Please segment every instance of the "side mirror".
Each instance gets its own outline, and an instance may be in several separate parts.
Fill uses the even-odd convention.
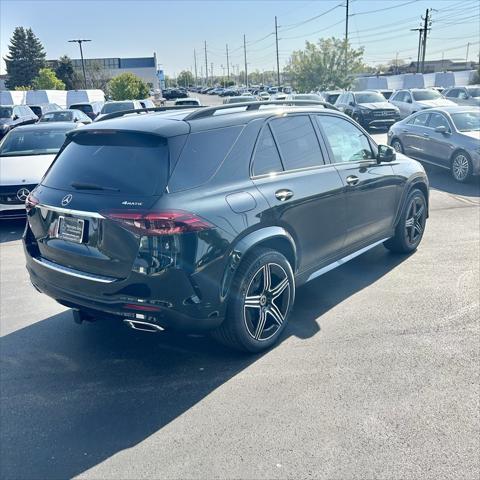
[[[355,103],[352,101],[351,101],[347,104],[350,106],[355,106]]]
[[[379,145],[378,147],[377,158],[376,156],[377,163],[388,162],[392,162],[396,160],[396,154],[395,150],[391,147],[386,145]]]
[[[410,98],[409,98],[406,100],[408,101],[406,102],[411,104],[412,103],[412,99]]]
[[[13,118],[14,122],[15,121],[19,119],[19,116],[18,115],[14,115]]]
[[[445,134],[449,133],[449,132],[448,128],[444,125],[440,125],[436,127],[435,127],[434,131],[437,133]]]

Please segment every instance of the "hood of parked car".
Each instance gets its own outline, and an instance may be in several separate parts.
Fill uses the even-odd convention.
[[[386,101],[384,102],[365,103],[359,104],[359,107],[365,108],[373,110],[383,109],[396,111],[398,110],[395,106],[390,103]]]
[[[46,171],[48,169],[55,157],[55,154],[48,154],[44,155],[9,156],[0,156],[1,185],[19,185],[23,183],[28,184],[34,184],[39,183]]]
[[[439,99],[419,101],[418,100],[417,104],[426,108],[438,107],[451,106],[457,105],[453,102],[449,100],[442,98]]]

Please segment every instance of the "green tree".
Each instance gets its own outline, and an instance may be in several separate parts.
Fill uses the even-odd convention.
[[[77,75],[73,67],[72,61],[67,55],[63,55],[55,63],[55,73],[58,79],[64,82],[66,89],[74,89],[76,85],[77,81]]]
[[[7,88],[12,89],[18,86],[29,86],[38,74],[40,69],[45,66],[45,52],[42,44],[30,28],[16,27],[14,31],[8,47],[8,53],[4,58],[8,75]]]
[[[65,83],[57,78],[54,71],[49,68],[43,68],[39,70],[39,75],[33,79],[32,84],[32,88],[39,90],[65,90]]]
[[[108,91],[112,99],[115,100],[142,99],[148,97],[149,89],[145,82],[137,76],[132,73],[124,73],[112,79],[108,83]]]
[[[177,83],[178,85],[183,87],[187,87],[194,84],[194,78],[193,74],[189,71],[181,71],[177,78]]]
[[[316,44],[307,41],[304,50],[294,51],[286,70],[291,79],[293,86],[299,90],[308,92],[317,88],[324,90],[350,88],[357,73],[364,69],[363,56],[363,48],[353,49],[349,44],[345,45],[343,40],[332,37],[328,39],[320,39]]]

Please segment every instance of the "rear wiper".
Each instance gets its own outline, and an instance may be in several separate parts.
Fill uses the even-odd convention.
[[[72,182],[70,185],[74,188],[80,190],[103,190],[116,191],[120,191],[119,189],[111,187],[109,187],[93,184],[88,183]]]

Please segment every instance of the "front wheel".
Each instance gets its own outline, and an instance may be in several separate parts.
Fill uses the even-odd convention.
[[[221,326],[211,333],[215,339],[228,346],[239,350],[256,353],[267,349],[276,343],[286,327],[295,296],[295,287],[293,273],[290,263],[281,253],[267,248],[259,247],[248,253],[240,265],[233,281],[231,289],[231,294],[227,308],[227,315]]]
[[[384,243],[385,247],[394,252],[399,253],[411,253],[416,249],[422,240],[427,218],[427,202],[424,193],[420,190],[414,189],[409,194],[395,231],[395,235]]]
[[[396,152],[401,153],[403,154],[404,152],[403,146],[401,142],[398,138],[394,138],[391,142],[391,146],[393,147]]]
[[[461,151],[455,154],[452,159],[451,166],[451,173],[453,178],[460,183],[464,183],[468,181],[471,176],[472,172],[472,166],[470,158],[466,152]]]

